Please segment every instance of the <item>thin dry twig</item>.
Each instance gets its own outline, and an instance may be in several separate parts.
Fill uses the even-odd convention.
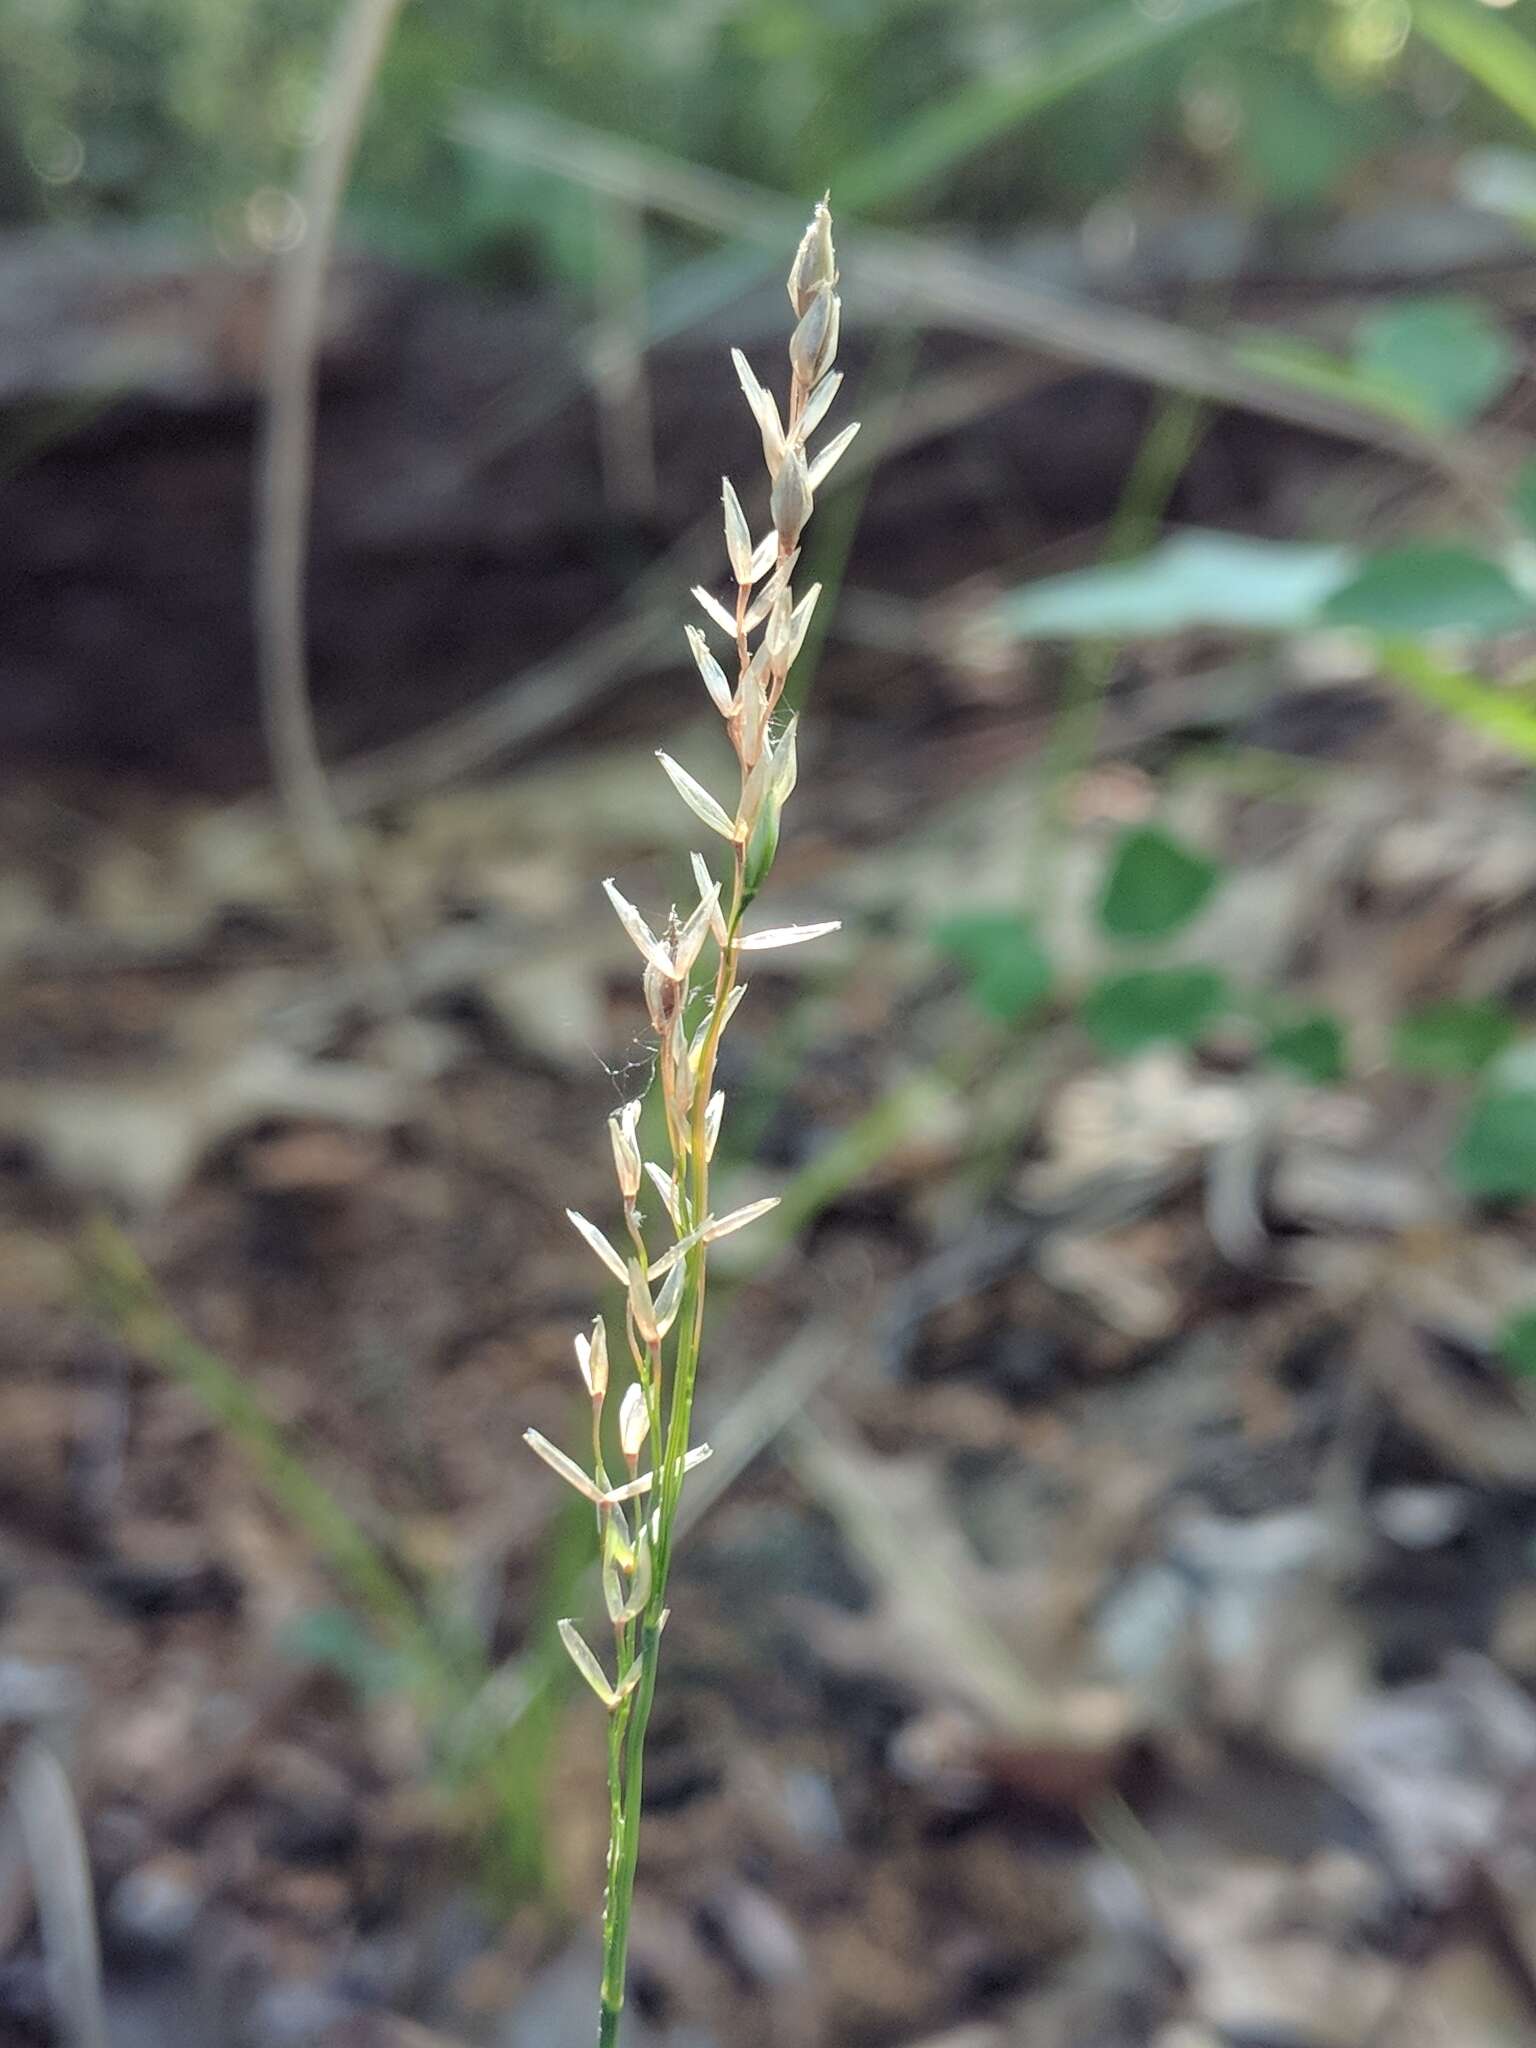
[[[8,1788],[20,1825],[28,1859],[54,2005],[66,2048],[107,2048],[109,2038],[101,1982],[101,1966],[89,1861],[75,1798],[66,1771],[52,1747],[39,1733],[26,1735],[11,1764]]]
[[[306,162],[299,197],[305,232],[275,267],[256,473],[256,552],[253,605],[263,719],[276,789],[312,881],[324,897],[339,943],[355,964],[379,965],[387,959],[387,946],[328,786],[314,725],[306,655],[305,592],[314,452],[316,393],[325,285],[342,197],[363,119],[390,34],[404,0],[352,0],[341,22],[329,73],[324,126]]]

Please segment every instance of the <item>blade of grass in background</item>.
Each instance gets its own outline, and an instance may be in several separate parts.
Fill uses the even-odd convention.
[[[1413,19],[1416,32],[1536,131],[1536,48],[1509,23],[1479,4],[1463,4],[1463,0],[1415,0]]]
[[[1162,400],[1155,410],[1125,484],[1100,556],[1104,565],[1118,564],[1146,549],[1151,544],[1172,497],[1205,431],[1208,416],[1197,401],[1180,393]],[[1061,831],[1069,785],[1091,759],[1105,694],[1125,639],[1104,637],[1083,643],[1074,653],[1044,749],[1042,768],[1044,799],[1040,808],[1040,829],[1047,841]],[[1032,863],[1032,872],[1043,887],[1048,864],[1043,858]]]
[[[482,1881],[502,1901],[547,1895],[551,1880],[544,1799],[548,1760],[566,1690],[568,1668],[558,1650],[532,1652],[499,1672],[490,1670],[468,1624],[421,1597],[397,1574],[385,1554],[295,1450],[235,1368],[190,1335],[169,1311],[150,1272],[123,1233],[103,1217],[88,1232],[80,1257],[87,1294],[99,1320],[110,1333],[190,1392],[245,1455],[276,1508],[335,1577],[382,1643],[397,1655],[396,1676],[421,1717],[442,1782],[473,1804],[466,1816],[480,1844]],[[541,1580],[540,1606],[568,1612],[587,1573],[588,1517],[557,1518]]]
[[[246,1453],[275,1503],[385,1635],[399,1649],[435,1662],[441,1652],[429,1637],[415,1597],[331,1491],[297,1457],[255,1395],[224,1360],[195,1340],[168,1311],[147,1268],[122,1232],[102,1217],[88,1231],[82,1254],[86,1290],[101,1322],[111,1333],[191,1391],[210,1416]]]
[[[846,574],[849,556],[873,479],[893,430],[898,428],[921,337],[910,326],[885,329],[861,393],[866,462],[854,473],[850,487],[829,493],[826,512],[806,569],[806,581],[822,584],[821,597],[784,696],[785,707],[797,713],[805,708],[814,687],[828,632]]]
[[[1377,655],[1383,669],[1421,700],[1469,728],[1490,737],[1525,759],[1536,762],[1536,702],[1495,688],[1476,677],[1445,667],[1420,642],[1391,636],[1378,643]]]

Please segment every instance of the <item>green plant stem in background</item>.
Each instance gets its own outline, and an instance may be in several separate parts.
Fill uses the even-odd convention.
[[[87,1296],[104,1329],[190,1392],[243,1453],[278,1511],[330,1571],[398,1665],[400,1680],[421,1716],[442,1785],[455,1798],[470,1793],[486,1894],[503,1905],[548,1896],[550,1880],[541,1787],[571,1673],[552,1633],[556,1614],[568,1611],[589,1570],[590,1522],[585,1513],[562,1514],[552,1528],[534,1625],[546,1619],[551,1636],[533,1645],[515,1665],[491,1670],[482,1647],[429,1592],[420,1597],[395,1571],[384,1553],[294,1450],[256,1395],[231,1365],[191,1336],[170,1311],[138,1253],[115,1225],[101,1217],[87,1231],[80,1257]]]
[[[123,1233],[102,1217],[87,1232],[83,1260],[87,1289],[102,1322],[117,1337],[191,1391],[215,1421],[242,1446],[277,1505],[396,1647],[440,1661],[442,1647],[431,1641],[415,1597],[352,1518],[294,1454],[257,1399],[222,1358],[193,1338],[166,1308],[151,1275]]]
[[[1393,636],[1377,643],[1377,656],[1382,668],[1435,710],[1447,713],[1462,724],[1493,739],[1528,761],[1536,762],[1536,699],[1495,688],[1481,679],[1446,667],[1418,641]]]
[[[862,389],[869,400],[863,438],[871,447],[851,479],[833,494],[831,511],[824,508],[811,552],[809,578],[821,585],[823,593],[785,692],[785,703],[797,713],[804,709],[814,686],[831,621],[845,577],[852,545],[891,427],[899,425],[903,402],[909,388],[921,338],[917,328],[899,322],[884,329]]]
[[[1109,528],[1100,560],[1112,564],[1137,554],[1150,543],[1205,429],[1207,413],[1197,400],[1179,393],[1159,401],[1137,454]],[[1044,748],[1040,826],[1042,843],[1059,836],[1071,783],[1091,760],[1104,700],[1123,642],[1119,638],[1087,641],[1075,650],[1068,667],[1062,697]],[[1039,858],[1031,866],[1042,885],[1047,864]]]
[[[1524,36],[1482,4],[1467,4],[1467,0],[1414,0],[1412,15],[1416,32],[1510,109],[1531,128],[1536,131],[1536,52]]]

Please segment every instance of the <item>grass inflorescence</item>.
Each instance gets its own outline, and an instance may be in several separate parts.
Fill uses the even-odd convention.
[[[591,1404],[590,1467],[530,1430],[529,1446],[595,1510],[603,1592],[612,1637],[611,1666],[567,1619],[557,1625],[573,1663],[607,1711],[610,1832],[604,1914],[599,2048],[617,2040],[639,1845],[645,1740],[653,1700],[679,1505],[686,1476],[709,1452],[691,1444],[691,1414],[702,1347],[709,1247],[776,1206],[765,1200],[717,1217],[710,1206],[710,1171],[725,1102],[714,1080],[722,1035],[744,991],[742,956],[810,941],[838,928],[831,923],[748,930],[744,921],[774,865],[782,813],[796,780],[796,718],[781,711],[787,679],[821,593],[815,584],[797,599],[791,582],[817,491],[858,428],[851,426],[809,451],[843,380],[836,368],[840,307],[830,211],[822,202],[800,242],[787,282],[794,317],[786,413],[737,350],[735,369],[760,435],[769,481],[770,529],[758,541],[730,479],[721,479],[725,549],[735,589],[733,604],[699,587],[692,592],[726,649],[723,661],[705,630],[687,627],[689,649],[737,760],[735,801],[722,801],[664,752],[657,759],[684,803],[725,846],[722,876],[698,852],[691,856],[696,902],[653,928],[610,878],[603,888],[641,958],[643,995],[658,1050],[653,1078],[667,1136],[665,1161],[646,1160],[639,1140],[643,1098],[628,1102],[608,1120],[624,1229],[613,1238],[575,1211],[569,1219],[622,1292],[622,1344],[611,1343],[604,1315],[575,1338],[576,1361]]]

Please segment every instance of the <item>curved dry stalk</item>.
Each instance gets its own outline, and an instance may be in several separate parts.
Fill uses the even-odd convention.
[[[803,943],[837,929],[835,923],[747,930],[744,920],[774,865],[782,811],[796,780],[796,720],[780,713],[787,678],[816,606],[817,585],[796,599],[791,582],[816,489],[856,430],[846,429],[813,453],[808,446],[842,380],[834,369],[840,314],[830,213],[823,202],[803,236],[787,283],[796,321],[789,347],[791,375],[785,412],[737,351],[735,369],[758,429],[769,480],[770,528],[757,540],[733,484],[722,478],[724,538],[735,602],[693,592],[726,649],[723,662],[703,631],[689,629],[690,653],[736,757],[737,794],[725,801],[665,754],[657,757],[680,799],[728,850],[726,876],[717,880],[703,854],[691,858],[698,900],[654,928],[611,879],[604,883],[612,907],[641,958],[644,1000],[657,1044],[655,1094],[665,1134],[665,1161],[644,1157],[640,1101],[628,1103],[608,1121],[624,1231],[616,1238],[573,1211],[569,1220],[622,1294],[623,1350],[611,1345],[603,1316],[575,1340],[576,1363],[591,1406],[591,1470],[531,1430],[529,1447],[595,1510],[613,1670],[568,1620],[559,1624],[564,1647],[608,1716],[609,1837],[598,2048],[612,2048],[618,2039],[640,1836],[644,1758],[684,1479],[709,1449],[691,1446],[691,1416],[703,1339],[709,1246],[778,1206],[766,1200],[720,1216],[712,1208],[710,1170],[725,1102],[714,1081],[721,1037],[745,988],[738,975],[743,954]],[[655,1189],[669,1241],[659,1253],[649,1240],[640,1194]],[[610,1393],[616,1394],[616,1431],[605,1429]],[[622,1475],[609,1469],[614,1434]]]
[[[377,965],[388,956],[383,935],[330,792],[315,733],[306,657],[305,594],[313,466],[317,373],[325,284],[343,192],[363,120],[393,24],[405,0],[352,0],[340,24],[324,100],[324,126],[307,159],[298,195],[304,231],[293,249],[277,261],[270,305],[264,404],[259,427],[256,473],[256,548],[253,601],[258,673],[264,726],[274,782],[313,885],[321,892],[341,947],[355,965]]]
[[[24,1737],[11,1762],[8,1789],[18,1820],[31,1875],[49,1983],[66,2048],[107,2048],[109,2037],[102,1987],[101,1962],[88,1852],[72,1787],[60,1758],[44,1736],[35,1732]]]

